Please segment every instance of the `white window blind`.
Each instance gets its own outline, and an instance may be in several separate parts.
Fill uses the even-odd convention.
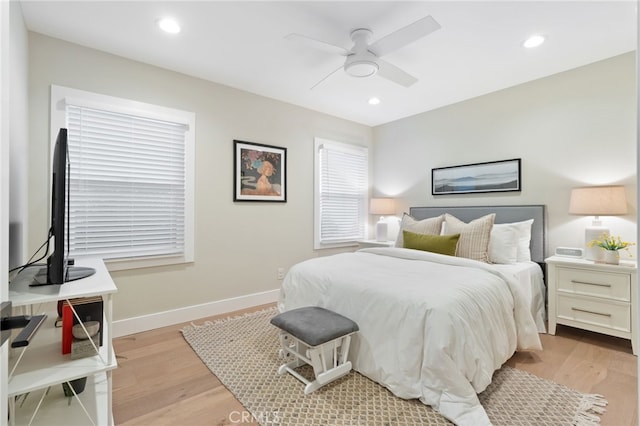
[[[366,231],[368,176],[368,152],[367,148],[330,141],[316,139],[316,163],[318,172],[316,178],[316,248],[364,239]]]
[[[69,251],[71,256],[89,255],[112,259],[183,255],[185,251],[186,166],[185,135],[188,125],[72,104],[66,104],[70,166],[69,183],[70,196],[69,207]]]

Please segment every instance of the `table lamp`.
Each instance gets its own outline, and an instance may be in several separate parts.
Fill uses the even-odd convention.
[[[593,186],[591,187],[583,187],[573,188],[571,192],[569,211],[570,214],[595,216],[592,224],[585,229],[585,245],[592,240],[599,239],[605,234],[609,235],[609,229],[603,225],[598,216],[623,215],[627,213],[627,204],[624,186]],[[598,247],[591,247],[585,246],[585,258],[589,260],[602,260],[604,254],[602,249]]]
[[[376,224],[376,241],[383,242],[387,241],[388,235],[388,227],[384,215],[391,215],[395,214],[395,203],[393,198],[372,198],[370,201],[370,206],[369,213],[375,215],[381,215],[379,220]]]

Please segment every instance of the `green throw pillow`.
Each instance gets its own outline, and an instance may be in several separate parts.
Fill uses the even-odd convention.
[[[403,231],[403,247],[408,248],[432,252],[446,255],[455,256],[456,248],[460,235],[461,234],[439,235],[419,234],[404,230]]]

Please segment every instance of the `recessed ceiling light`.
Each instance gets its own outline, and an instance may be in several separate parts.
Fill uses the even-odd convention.
[[[545,39],[545,37],[541,35],[533,35],[528,38],[523,44],[524,47],[528,48],[532,48],[537,47],[544,43]]]
[[[181,28],[177,21],[171,18],[163,18],[157,21],[157,23],[160,28],[164,31],[171,34],[176,34],[180,32]]]
[[[378,105],[380,103],[380,99],[376,97],[371,97],[368,101],[369,104],[372,105]]]

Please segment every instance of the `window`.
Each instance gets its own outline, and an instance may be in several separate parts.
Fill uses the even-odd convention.
[[[68,178],[69,194],[69,256],[96,256],[107,260],[111,270],[186,262],[193,261],[193,189],[195,114],[187,112],[52,85],[51,134],[54,138],[59,128],[66,127],[68,131],[70,173]]]
[[[315,138],[315,163],[316,167],[315,180],[315,225],[314,245],[315,249],[342,246],[365,238],[366,232],[368,185],[368,149],[364,147]]]

